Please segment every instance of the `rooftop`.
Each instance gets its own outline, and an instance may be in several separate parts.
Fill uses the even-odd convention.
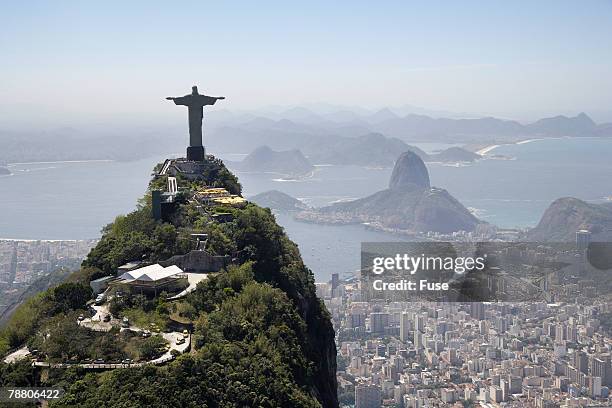
[[[128,282],[140,281],[143,282],[154,282],[183,273],[182,269],[175,265],[164,267],[158,264],[154,264],[148,266],[130,271],[123,274],[118,278]]]

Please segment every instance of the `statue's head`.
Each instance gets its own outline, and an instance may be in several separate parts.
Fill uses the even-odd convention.
[[[197,86],[192,86],[192,93],[193,95],[197,95],[198,94],[198,90]]]

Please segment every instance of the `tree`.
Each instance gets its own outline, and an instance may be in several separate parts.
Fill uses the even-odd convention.
[[[149,360],[153,359],[157,357],[161,354],[160,349],[165,346],[166,342],[161,336],[151,336],[143,341],[139,350],[141,360]]]
[[[186,298],[184,311],[195,321],[194,352],[182,355],[163,367],[148,366],[126,370],[112,370],[102,373],[86,373],[75,370],[53,371],[47,383],[66,387],[67,393],[57,406],[145,406],[153,408],[169,406],[206,406],[211,407],[244,406],[314,408],[337,405],[334,334],[325,306],[316,298],[313,275],[303,263],[296,245],[289,240],[271,212],[250,204],[243,208],[222,209],[232,213],[234,220],[220,224],[210,214],[210,209],[201,208],[188,200],[177,201],[167,224],[152,219],[148,195],[134,212],[120,217],[103,229],[103,236],[81,266],[95,268],[81,274],[86,279],[96,273],[114,274],[118,266],[128,261],[139,260],[152,262],[190,250],[190,235],[195,229],[209,232],[208,250],[217,254],[232,254],[241,265],[232,267],[202,282]],[[84,343],[77,340],[70,344],[63,342],[80,336],[74,316],[65,322],[48,318],[56,312],[51,309],[57,304],[51,291],[39,299],[40,308],[27,307],[23,310],[33,316],[21,316],[20,326],[9,323],[10,338],[26,340],[40,329],[54,338],[51,354],[73,356],[79,352],[71,348]],[[118,335],[111,333],[88,339],[90,346],[80,348],[99,351],[106,357],[117,355],[118,349],[148,360],[160,355],[164,341],[159,335],[148,338],[124,338],[126,331]],[[202,164],[202,170],[196,181],[179,178],[179,186],[188,198],[204,186],[221,186],[238,195],[241,188],[235,176],[228,171],[220,160],[208,157]],[[164,304],[136,296],[124,296],[126,312],[134,322],[147,310],[166,312]],[[57,298],[62,300],[59,309],[69,309],[82,303],[73,293],[73,287],[59,290]],[[151,188],[164,186],[161,177],[149,184]],[[68,338],[56,332],[61,329],[71,334]],[[138,304],[142,310],[130,310]]]
[[[81,283],[68,282],[60,285],[53,289],[53,299],[56,303],[59,311],[64,312],[85,308],[87,301],[91,299],[93,292],[91,288]]]
[[[233,253],[236,249],[236,245],[226,234],[220,225],[212,223],[205,230],[208,235],[206,244],[209,251],[214,254],[223,255],[229,254]]]
[[[52,361],[59,362],[65,362],[69,360],[76,360],[80,361],[88,356],[88,351],[84,345],[89,343],[90,331],[77,324],[77,317],[74,312],[69,314],[61,314],[47,320],[35,339],[31,346],[38,349]]]

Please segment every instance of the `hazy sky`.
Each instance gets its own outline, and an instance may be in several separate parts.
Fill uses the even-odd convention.
[[[180,113],[163,97],[186,94],[194,83],[209,94],[226,96],[223,107],[235,109],[317,102],[373,107],[411,105],[462,112],[488,113],[518,118],[531,114],[612,111],[612,1],[550,1],[338,2],[283,2],[53,1],[16,1],[4,3],[0,15],[0,119],[23,117],[24,113],[35,114],[34,119],[147,114],[176,116]]]

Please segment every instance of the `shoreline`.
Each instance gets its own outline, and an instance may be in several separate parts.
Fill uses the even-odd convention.
[[[518,145],[527,144],[532,142],[545,140],[552,139],[563,139],[561,138],[535,138],[531,139],[528,139],[522,140],[512,143],[503,143],[487,146],[475,152],[483,157],[495,149],[502,146]]]
[[[526,144],[538,141],[557,140],[568,139],[605,139],[608,137],[588,136],[583,137],[569,136],[562,137],[547,137],[533,138],[521,140],[511,143],[502,143],[490,145],[475,151],[475,153],[480,155],[485,156],[492,151],[497,148],[501,146],[520,145]]]
[[[58,164],[91,163],[109,162],[113,162],[116,160],[108,159],[93,159],[91,160],[69,160],[51,161],[29,162],[17,162],[7,163],[6,166],[24,165],[39,164]]]
[[[500,144],[495,144],[497,145],[491,145],[476,151],[475,153],[479,155],[484,156],[488,154],[491,151],[501,146]]]
[[[153,159],[165,157],[169,158],[173,158],[180,157],[182,153],[169,153],[162,156],[154,155],[150,155],[143,157],[135,158],[127,160],[117,159],[88,159],[66,160],[54,160],[22,162],[5,162],[5,167],[21,165],[49,164],[75,164],[98,163],[126,163],[135,162],[143,160]]]

